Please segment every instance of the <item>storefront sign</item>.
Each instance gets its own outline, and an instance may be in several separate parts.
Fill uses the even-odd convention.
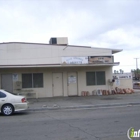
[[[65,64],[88,64],[88,57],[62,57],[62,63]]]
[[[72,76],[71,76],[69,77],[68,78],[68,83],[76,83],[77,82],[76,77]]]
[[[13,76],[13,81],[18,81],[18,74],[14,73]]]
[[[113,63],[113,56],[90,56],[88,57],[88,61],[91,65],[91,63],[97,64],[98,63]]]
[[[115,73],[117,74],[113,74],[113,78],[116,79],[132,79],[132,73]]]
[[[116,86],[120,86],[120,79],[115,79],[115,82]]]

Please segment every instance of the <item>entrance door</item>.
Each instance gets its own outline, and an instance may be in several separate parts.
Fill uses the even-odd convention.
[[[63,84],[62,80],[63,81],[62,77],[62,73],[53,73],[53,96],[63,96],[63,85],[62,82]]]
[[[1,88],[6,90],[10,92],[13,92],[13,83],[12,74],[3,74],[1,75],[2,81],[1,80],[2,84],[1,82]]]
[[[78,94],[77,87],[77,73],[75,72],[72,72],[68,73],[68,96],[76,96]]]

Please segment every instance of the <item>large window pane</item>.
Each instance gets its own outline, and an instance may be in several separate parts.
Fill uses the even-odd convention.
[[[33,87],[35,88],[39,87],[43,87],[43,74],[41,73],[34,73],[33,76]]]
[[[105,85],[105,72],[103,71],[99,71],[101,72],[96,72],[96,79],[97,81],[96,80],[97,85]]]
[[[32,88],[32,74],[22,74],[22,88]]]
[[[95,72],[87,72],[86,75],[86,79],[87,85],[95,85]]]

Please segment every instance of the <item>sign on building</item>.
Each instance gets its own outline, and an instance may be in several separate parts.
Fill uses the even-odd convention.
[[[116,79],[132,79],[132,73],[115,73],[117,74],[113,74],[113,78]]]
[[[93,64],[108,63],[113,63],[114,59],[113,61],[113,56],[86,56],[84,57],[62,57],[62,64]]]
[[[88,57],[62,57],[62,64],[88,64]]]
[[[77,83],[76,77],[75,76],[72,76],[68,77],[68,83]]]
[[[18,75],[19,74],[15,73],[13,75],[13,81],[18,81]]]
[[[88,59],[89,63],[95,63],[93,64],[102,63],[113,63],[113,56],[89,56]]]

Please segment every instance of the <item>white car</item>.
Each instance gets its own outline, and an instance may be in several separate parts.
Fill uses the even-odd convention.
[[[2,113],[4,115],[8,116],[13,114],[14,112],[19,111],[27,110],[28,108],[28,103],[25,97],[23,96],[15,95],[7,91],[0,89],[0,113]]]

